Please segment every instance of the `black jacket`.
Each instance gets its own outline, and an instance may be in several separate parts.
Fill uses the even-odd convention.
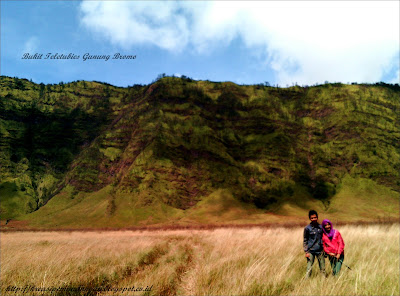
[[[322,232],[322,227],[319,223],[315,226],[314,227],[311,223],[305,227],[304,230],[304,236],[303,247],[305,252],[312,253],[321,253],[323,250],[322,238],[323,230]]]

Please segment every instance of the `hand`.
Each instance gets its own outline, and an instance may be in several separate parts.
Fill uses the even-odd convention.
[[[335,258],[336,257],[338,260],[340,258],[340,254],[336,254]]]
[[[334,256],[336,255],[332,253],[328,253],[328,255],[333,256]]]
[[[305,256],[306,258],[310,258],[310,254],[308,253],[306,253]]]

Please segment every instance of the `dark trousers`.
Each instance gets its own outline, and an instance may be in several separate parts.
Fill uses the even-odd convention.
[[[320,270],[325,276],[325,258],[323,254],[323,252],[322,252],[318,254],[314,253],[309,253],[311,257],[307,258],[307,266],[306,277],[310,277],[312,272],[312,266],[316,257],[318,260]]]
[[[333,275],[338,275],[341,269],[342,264],[344,259],[344,254],[341,254],[338,260],[335,256],[329,256],[329,260],[332,268],[332,271]]]

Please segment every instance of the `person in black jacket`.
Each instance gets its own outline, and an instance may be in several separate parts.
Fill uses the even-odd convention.
[[[312,268],[315,258],[319,259],[318,260],[320,271],[322,274],[326,276],[325,267],[325,258],[323,252],[322,236],[323,232],[321,225],[318,222],[318,213],[314,210],[309,210],[309,218],[311,223],[304,228],[304,236],[303,245],[305,256],[307,259],[307,265],[306,276],[307,278],[311,276]]]

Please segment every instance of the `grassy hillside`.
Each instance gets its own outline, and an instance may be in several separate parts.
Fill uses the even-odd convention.
[[[351,220],[398,216],[400,183],[400,89],[392,85],[354,85],[328,84],[311,87],[293,87],[284,89],[259,85],[241,86],[229,82],[219,83],[170,77],[163,78],[150,85],[119,88],[102,83],[82,81],[57,85],[38,85],[25,80],[2,77],[0,83],[0,141],[1,219],[26,219],[31,225],[47,227],[121,227],[141,224],[176,223],[257,223],[287,219],[296,220],[312,207],[339,219]]]
[[[68,84],[51,85],[35,84],[26,80],[16,79],[2,76],[0,82],[0,177],[1,213],[2,219],[14,217],[16,213],[23,213],[32,212],[42,206],[63,187],[63,179],[72,161],[84,147],[91,143],[111,121],[119,111],[120,98],[127,94],[127,90],[114,87],[94,82],[76,82]]]

